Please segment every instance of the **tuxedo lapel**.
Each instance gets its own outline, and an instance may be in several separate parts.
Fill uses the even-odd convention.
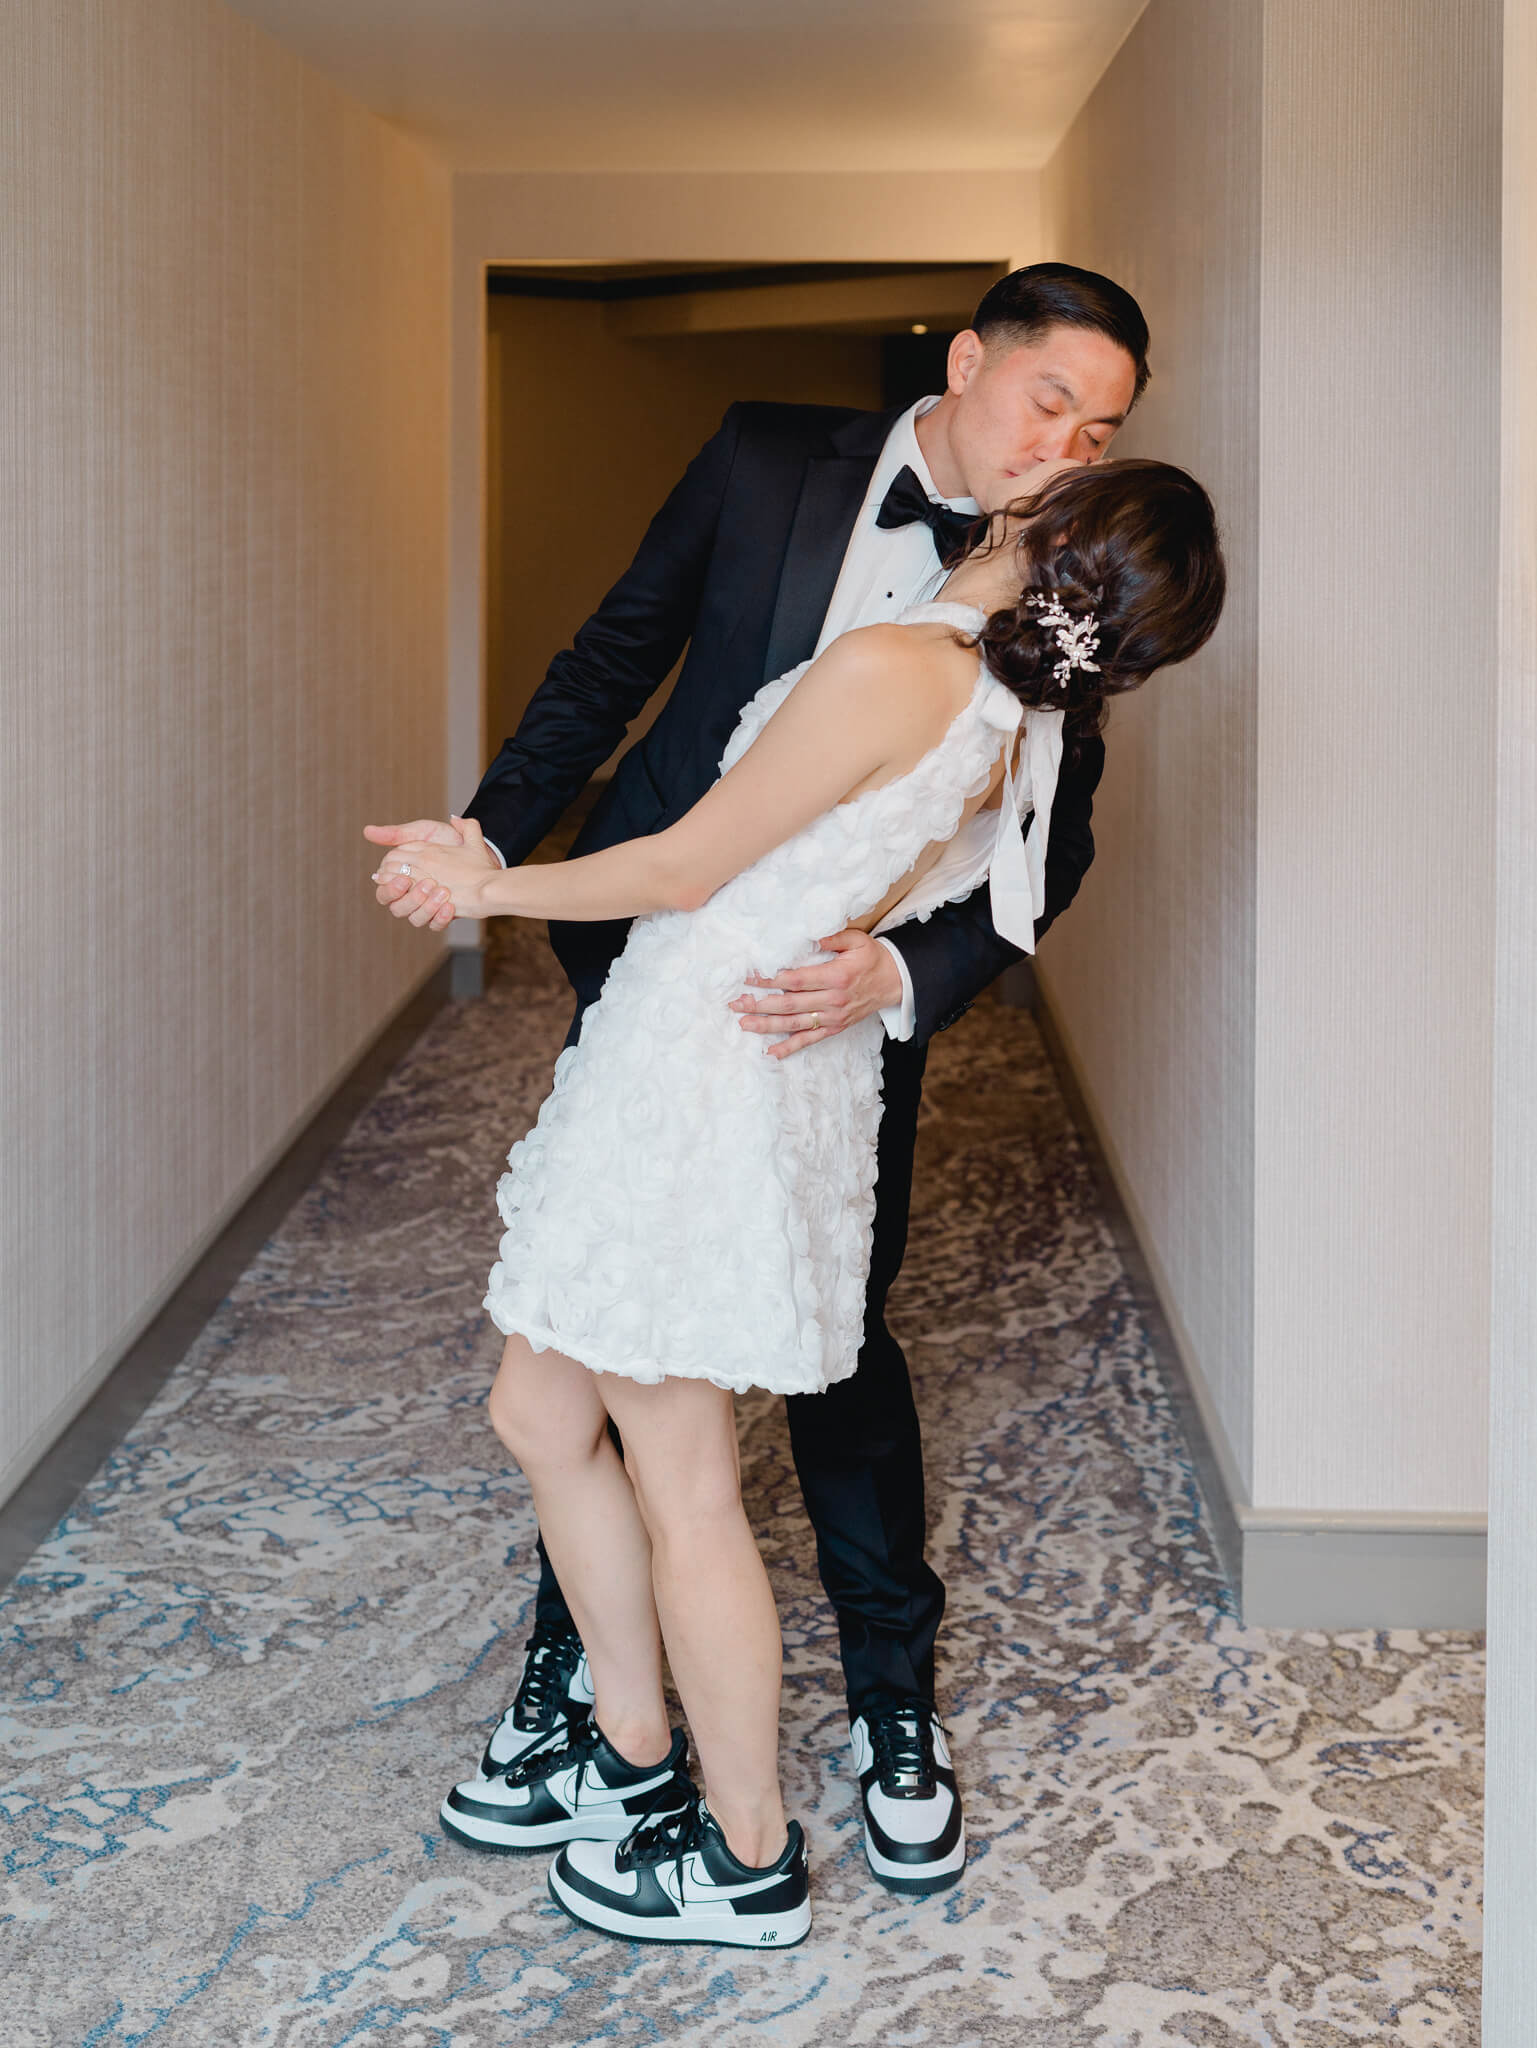
[[[811,657],[835,589],[850,536],[889,430],[903,409],[889,413],[859,415],[829,438],[828,454],[808,456],[782,565],[764,665],[764,681],[774,679]]]

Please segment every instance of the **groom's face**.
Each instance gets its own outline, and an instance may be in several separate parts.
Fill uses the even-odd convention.
[[[1099,459],[1132,405],[1136,370],[1129,354],[1106,335],[1090,330],[1056,325],[1036,342],[1010,345],[1002,336],[987,346],[973,333],[959,335],[951,349],[949,387],[956,404],[950,426],[950,446],[970,493],[984,510],[991,511],[1020,497],[1028,488],[1029,473],[1044,461],[1092,462]]]

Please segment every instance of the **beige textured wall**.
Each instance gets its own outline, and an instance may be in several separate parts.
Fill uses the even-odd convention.
[[[1187,1355],[1201,1374],[1234,1478],[1247,1490],[1250,1475],[1253,1180],[1254,745],[1257,675],[1260,97],[1262,10],[1201,0],[1154,0],[1047,170],[1046,202],[1053,254],[1121,278],[1142,302],[1152,329],[1153,380],[1116,450],[1162,456],[1191,468],[1210,488],[1222,519],[1233,594],[1216,638],[1198,659],[1112,711],[1107,770],[1095,811],[1097,862],[1071,912],[1042,946],[1039,971],[1101,1125]]]
[[[1537,1748],[1532,1735],[1532,1703],[1537,1694],[1537,1456],[1537,1191],[1537,10],[1511,5],[1505,16],[1504,311],[1502,394],[1501,636],[1498,741],[1494,1231],[1489,1612],[1489,1777],[1484,2035],[1485,2048],[1527,2048],[1537,2029]]]
[[[1475,1510],[1484,1506],[1488,1320],[1494,702],[1499,424],[1500,8],[1497,0],[1438,0],[1406,9],[1412,32],[1385,36],[1376,0],[1270,0],[1265,16],[1261,673],[1257,828],[1255,1494],[1273,1505]]]
[[[398,815],[440,785],[444,727],[449,215],[446,180],[392,132],[231,13],[204,0],[59,0],[10,11],[0,92],[0,173],[12,218],[0,311],[4,342],[0,749],[12,861],[0,1056],[0,1497],[22,1477],[224,1213],[424,971],[421,939],[369,913],[359,827],[369,814]]]
[[[959,206],[953,179],[928,172],[734,172],[456,173],[454,180],[455,234],[461,253],[474,262],[624,262],[656,259],[705,262],[992,261],[1035,246],[1041,232],[1039,172],[1002,169],[969,185]]]
[[[737,333],[659,340],[629,340],[611,333],[602,303],[499,297],[489,299],[487,726],[492,749],[513,730],[551,655],[566,643],[629,561],[651,518],[730,403],[739,398],[875,407],[880,401],[879,341],[868,337],[798,333]],[[646,723],[665,700],[659,691]]]
[[[1045,974],[1203,1390],[1251,1502],[1306,1513],[1478,1511],[1483,1502],[1488,1229],[1498,112],[1497,0],[1405,8],[1405,33],[1389,35],[1370,0],[1276,0],[1236,9],[1212,0],[1155,0],[1079,120],[1045,181],[1056,252],[1118,271],[1147,299],[1158,383],[1128,445],[1188,462],[1213,484],[1233,552],[1234,608],[1212,653],[1113,722],[1099,867],[1044,957]]]

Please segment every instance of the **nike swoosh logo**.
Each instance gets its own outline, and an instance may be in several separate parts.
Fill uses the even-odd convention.
[[[672,1774],[668,1768],[662,1768],[633,1784],[619,1787],[607,1787],[594,1777],[587,1778],[578,1792],[574,1772],[565,1780],[561,1796],[563,1803],[574,1811],[579,1811],[585,1806],[622,1801],[663,1787],[670,1781]]]
[[[710,1899],[733,1899],[747,1897],[771,1889],[783,1882],[786,1872],[777,1871],[735,1885],[723,1885],[712,1879],[697,1855],[691,1855],[685,1860],[684,1869],[696,1894],[707,1893]],[[665,1873],[664,1886],[677,1905],[684,1905],[686,1887],[680,1887],[679,1874],[675,1865]]]

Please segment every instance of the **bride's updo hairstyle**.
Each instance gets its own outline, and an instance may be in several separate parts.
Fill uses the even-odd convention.
[[[1187,472],[1161,461],[1129,459],[1058,471],[1037,493],[1007,508],[1026,523],[998,545],[1017,547],[1024,582],[1017,603],[992,613],[976,641],[991,671],[1029,707],[1064,710],[1066,734],[1079,739],[1100,729],[1108,696],[1136,688],[1159,668],[1188,660],[1208,640],[1218,621],[1226,592],[1226,572],[1211,499]],[[1065,645],[1078,623],[1092,618],[1092,628],[1079,630],[1077,644],[1095,666],[1068,665]]]

